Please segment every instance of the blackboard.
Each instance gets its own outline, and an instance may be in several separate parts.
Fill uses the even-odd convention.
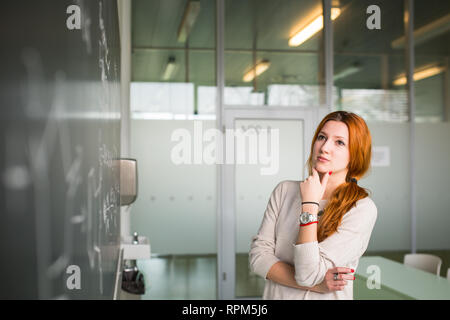
[[[0,299],[112,299],[114,294],[120,247],[120,222],[119,169],[116,161],[120,155],[120,45],[117,0],[80,0],[76,1],[52,0],[15,0],[2,3],[0,27],[1,42],[0,59],[0,103],[0,272]],[[80,18],[78,28],[75,19],[78,13]]]

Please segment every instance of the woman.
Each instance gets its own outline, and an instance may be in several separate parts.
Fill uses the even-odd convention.
[[[249,256],[250,267],[252,271],[266,279],[263,299],[353,299],[353,274],[357,267],[359,259],[366,250],[377,215],[377,209],[366,190],[357,185],[357,181],[366,173],[370,166],[371,152],[371,136],[365,121],[356,114],[342,111],[338,111],[329,114],[322,120],[316,131],[312,142],[310,156],[307,162],[310,176],[304,181],[283,181],[278,184],[272,193],[258,233],[253,239]]]

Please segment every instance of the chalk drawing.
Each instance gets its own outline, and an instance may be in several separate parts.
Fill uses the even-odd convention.
[[[64,274],[67,267],[75,258],[74,243],[77,230],[85,235],[87,260],[91,269],[97,273],[99,280],[98,286],[102,295],[104,291],[104,281],[105,257],[101,247],[116,237],[119,224],[119,191],[118,168],[113,164],[119,153],[115,146],[109,146],[110,137],[103,137],[103,130],[111,128],[109,123],[98,127],[98,140],[89,143],[98,149],[98,159],[92,159],[88,157],[90,151],[83,148],[83,142],[71,135],[71,122],[66,93],[73,85],[66,80],[66,74],[61,70],[46,75],[40,52],[33,48],[27,48],[22,51],[21,59],[27,76],[23,90],[26,118],[31,119],[42,125],[42,129],[24,138],[29,156],[25,165],[9,166],[0,178],[11,189],[22,189],[32,185],[35,211],[36,252],[38,281],[38,297],[42,299],[68,297],[54,292],[55,285],[51,282]],[[101,88],[97,93],[100,112],[109,112],[118,107],[111,102],[121,101],[117,85],[109,80],[111,70],[117,80],[117,61],[111,61],[102,4],[100,0],[99,5],[98,25],[100,33],[98,62]],[[82,11],[82,40],[89,55],[92,51],[91,20],[86,0],[75,0]],[[55,199],[52,190],[55,182],[52,161],[61,165],[65,184],[60,186],[65,199]],[[52,229],[52,219],[56,216],[63,218],[63,230],[58,230],[62,237],[61,252],[55,252],[53,242],[57,233]],[[55,212],[51,202],[58,201],[63,204],[61,212]]]
[[[86,5],[85,4],[85,0],[75,0],[75,2],[81,9],[81,20],[82,24],[81,31],[82,40],[86,47],[86,49],[89,55],[92,53],[91,29],[91,21],[90,14],[87,10],[88,6]]]

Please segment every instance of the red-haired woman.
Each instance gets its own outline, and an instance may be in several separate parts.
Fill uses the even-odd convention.
[[[370,132],[364,120],[356,114],[342,111],[338,111],[329,114],[322,120],[316,131],[312,142],[310,156],[307,162],[310,176],[304,181],[283,181],[278,184],[272,193],[258,233],[253,239],[249,256],[251,270],[266,279],[263,299],[353,299],[353,274],[360,258],[367,248],[377,215],[377,209],[374,203],[368,196],[368,192],[356,183],[366,173],[370,166],[371,152],[371,137]]]

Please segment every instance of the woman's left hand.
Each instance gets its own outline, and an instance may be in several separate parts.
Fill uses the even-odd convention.
[[[300,183],[300,191],[302,202],[308,201],[309,202],[319,202],[322,198],[324,194],[330,173],[327,173],[323,175],[322,181],[321,181],[318,173],[314,167],[312,169],[313,174],[304,181]]]

